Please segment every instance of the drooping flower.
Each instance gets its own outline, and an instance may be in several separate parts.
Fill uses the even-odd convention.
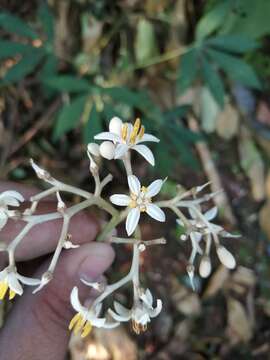
[[[108,311],[115,320],[119,322],[126,322],[130,320],[132,321],[132,327],[136,334],[146,331],[148,323],[151,321],[151,318],[157,317],[161,311],[162,307],[162,301],[157,298],[156,307],[153,307],[153,296],[148,288],[145,292],[143,292],[137,301],[134,301],[133,307],[130,309],[125,308],[124,306],[119,303],[115,301],[114,304],[115,311],[111,309]]]
[[[141,186],[140,182],[135,175],[129,175],[128,178],[128,183],[130,191],[130,195],[118,194],[112,195],[109,200],[114,204],[120,206],[129,206],[130,209],[126,221],[126,231],[129,236],[134,232],[139,222],[141,212],[146,212],[150,216],[156,220],[161,222],[165,222],[165,215],[163,211],[157,205],[152,203],[152,197],[156,196],[160,191],[164,181],[160,179],[154,181],[147,187]]]
[[[119,324],[118,322],[108,323],[106,322],[106,318],[100,318],[99,316],[101,312],[102,307],[102,303],[99,303],[94,306],[94,308],[87,308],[81,304],[79,299],[78,292],[78,288],[74,287],[71,293],[71,303],[75,311],[77,312],[70,322],[69,326],[69,330],[73,330],[75,334],[81,333],[82,338],[86,337],[91,331],[93,326],[100,328],[113,328],[118,326]]]
[[[5,296],[9,289],[9,299],[12,300],[16,295],[22,295],[23,293],[23,288],[21,284],[21,283],[26,285],[35,286],[39,284],[40,280],[39,279],[31,278],[20,275],[17,271],[15,267],[11,266],[10,266],[1,271],[0,274],[0,300],[3,300]]]
[[[115,117],[111,119],[108,132],[103,132],[98,134],[94,137],[96,140],[100,140],[111,141],[114,145],[114,159],[122,158],[130,149],[137,151],[141,155],[154,167],[155,161],[152,151],[146,146],[141,143],[145,142],[159,142],[159,139],[154,136],[150,134],[146,134],[144,128],[141,124],[141,120],[137,118],[134,125],[127,123],[123,123],[121,119]],[[112,148],[110,154],[113,154]]]
[[[12,210],[8,210],[8,206],[12,206],[16,207],[20,205],[20,201],[21,202],[25,201],[23,197],[19,192],[10,190],[4,192],[0,194],[0,231],[5,225],[9,217],[12,216],[13,212]]]

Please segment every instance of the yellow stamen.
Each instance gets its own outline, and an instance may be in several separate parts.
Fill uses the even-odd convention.
[[[141,192],[146,193],[148,189],[147,187],[143,186],[141,188]]]
[[[13,298],[16,296],[16,292],[10,289],[9,290],[9,300],[15,299]]]
[[[8,283],[5,281],[1,281],[0,284],[0,300],[3,300],[5,296],[8,289]]]
[[[133,193],[131,193],[130,196],[132,200],[137,200],[137,195]]]
[[[85,323],[85,321],[81,315],[80,316],[74,328],[74,333],[75,335],[79,333],[83,327]]]
[[[126,123],[124,124],[123,125],[121,131],[121,136],[124,141],[126,141],[127,137],[128,128],[128,124]]]
[[[140,212],[146,212],[146,205],[145,207],[144,205],[140,207]]]
[[[87,322],[84,327],[82,332],[81,337],[84,338],[88,335],[89,335],[92,329],[92,324],[89,322]]]
[[[81,316],[78,312],[72,319],[70,322],[69,326],[69,330],[72,330],[75,324],[80,320]]]
[[[135,322],[137,321],[132,320],[132,327],[135,333],[138,335],[142,332],[145,332],[147,329],[147,324],[143,325],[139,323]]]
[[[138,207],[137,206],[137,202],[135,200],[131,200],[129,204],[129,207],[134,208]]]
[[[132,132],[130,136],[130,141],[133,145],[135,143],[136,139],[137,136],[140,128],[141,122],[139,118],[137,118],[134,124]]]
[[[138,136],[138,137],[140,140],[143,136],[145,132],[145,130],[144,126],[141,126]]]

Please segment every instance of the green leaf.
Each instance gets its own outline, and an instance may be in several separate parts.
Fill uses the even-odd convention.
[[[4,77],[2,81],[5,83],[13,83],[18,81],[29,74],[34,71],[36,67],[42,59],[44,55],[44,52],[33,48],[33,50],[24,55],[22,59],[9,70]]]
[[[240,83],[244,85],[259,89],[261,88],[261,83],[251,66],[242,60],[236,57],[217,50],[207,49],[208,54],[214,62],[218,64],[227,74],[231,79]]]
[[[205,86],[201,88],[199,100],[200,112],[201,122],[202,128],[205,132],[210,133],[214,132],[216,128],[216,125],[220,111],[220,107],[215,99],[213,95],[210,91],[208,87]]]
[[[156,39],[154,29],[152,23],[144,18],[141,18],[138,23],[137,28],[137,30],[135,42],[135,54],[137,62],[141,64],[157,55],[157,50]]]
[[[180,62],[178,72],[178,87],[179,91],[181,94],[185,92],[192,84],[196,77],[198,70],[198,66],[197,62],[198,58],[198,50],[197,50],[193,48],[189,51],[181,56],[180,58]]]
[[[82,95],[84,96],[80,96],[73,100],[70,104],[66,105],[63,106],[58,115],[55,125],[53,134],[53,138],[54,140],[58,140],[62,135],[71,130],[75,128],[79,121],[83,111],[87,99],[87,95]]]
[[[206,41],[206,45],[208,45],[218,49],[225,50],[228,52],[237,53],[241,54],[242,53],[253,50],[259,47],[259,44],[254,40],[249,38],[249,37],[242,35],[224,35],[220,36],[214,37]]]
[[[90,90],[90,84],[84,79],[80,78],[70,75],[59,75],[61,76],[56,76],[45,79],[43,79],[44,84],[56,90],[60,91],[73,93],[80,92],[86,92]]]
[[[88,120],[84,127],[83,131],[83,135],[84,143],[87,144],[93,140],[94,135],[95,135],[103,130],[102,128],[101,117],[99,112],[97,111],[95,102],[93,103],[89,116]]]
[[[140,108],[147,107],[149,104],[149,98],[147,93],[143,92],[133,91],[128,88],[124,86],[122,87],[117,87],[105,88],[101,91],[105,94],[109,95],[115,101],[124,103],[132,107],[136,107]]]
[[[204,82],[221,108],[223,108],[224,104],[224,100],[225,94],[223,83],[221,78],[219,74],[218,75],[218,70],[213,67],[204,57],[200,60],[202,61],[201,66],[201,72]]]
[[[6,12],[2,12],[1,14],[0,12],[0,27],[1,27],[7,31],[22,36],[33,39],[33,40],[38,38],[38,36],[34,30],[18,17],[14,15],[10,14]]]
[[[232,3],[232,1],[228,0],[222,0],[218,2],[218,3],[215,7],[203,16],[198,23],[196,29],[196,40],[201,40],[205,38],[216,30],[222,25],[227,14],[231,7]]]
[[[43,83],[43,85],[48,78],[52,78],[57,72],[58,60],[56,56],[52,54],[51,54],[47,56],[43,66],[39,74],[39,78]]]
[[[38,16],[42,24],[44,32],[46,33],[48,42],[53,43],[54,37],[54,18],[52,13],[46,1],[44,1],[40,6],[38,10]]]
[[[30,51],[34,48],[31,45],[14,42],[6,40],[1,40],[0,43],[0,59],[2,59],[16,56],[16,55],[25,53]]]

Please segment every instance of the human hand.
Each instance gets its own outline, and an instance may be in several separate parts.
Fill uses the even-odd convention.
[[[52,281],[34,296],[30,287],[26,288],[22,298],[17,297],[5,324],[0,333],[0,360],[64,360],[67,350],[69,338],[68,324],[73,315],[70,303],[70,292],[74,286],[78,286],[81,300],[91,300],[95,295],[93,291],[89,293],[89,288],[82,284],[80,278],[90,281],[94,281],[101,277],[103,273],[112,263],[114,256],[112,248],[106,244],[93,242],[99,230],[99,224],[93,216],[85,213],[81,213],[74,216],[71,221],[69,232],[72,236],[72,243],[81,245],[78,249],[64,250],[59,259]],[[29,271],[28,275],[32,277],[40,277],[48,265],[47,255],[55,248],[61,227],[61,219],[41,224],[33,228],[19,246],[15,254],[16,260],[22,262],[24,272]],[[1,232],[1,241],[7,242],[17,234],[24,224],[9,221]],[[26,199],[37,192],[33,189],[25,188],[16,184],[2,183],[0,187],[0,192],[10,189],[18,190]],[[50,212],[55,210],[55,204],[51,201],[41,203],[39,208],[43,212]],[[0,252],[0,271],[4,268],[6,260]],[[35,270],[31,271],[35,263]]]

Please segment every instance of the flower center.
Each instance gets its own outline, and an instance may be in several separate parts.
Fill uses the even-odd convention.
[[[147,187],[142,186],[140,190],[139,196],[133,193],[130,194],[130,198],[131,198],[129,205],[130,208],[134,208],[138,207],[140,211],[141,212],[145,212],[147,209],[147,205],[152,202],[152,200],[151,198],[146,196],[147,192]]]
[[[128,125],[127,123],[123,124],[121,131],[121,137],[124,142],[128,142],[132,145],[134,145],[136,142],[138,138],[139,140],[143,137],[144,133],[144,127],[145,126],[141,125],[141,122],[139,118],[137,118],[133,126],[133,128],[128,141]]]
[[[140,323],[136,322],[133,318],[132,323],[132,328],[137,335],[139,335],[141,333],[146,331],[147,329],[147,324],[144,324],[144,325]]]

